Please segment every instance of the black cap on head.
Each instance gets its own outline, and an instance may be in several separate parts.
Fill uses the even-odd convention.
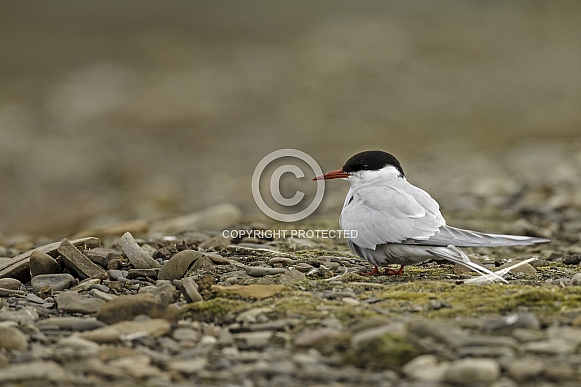
[[[373,150],[371,151],[365,151],[352,156],[345,164],[342,168],[343,171],[349,173],[365,170],[374,171],[379,170],[388,165],[393,165],[404,177],[404,173],[400,163],[394,156],[386,152],[378,150]]]

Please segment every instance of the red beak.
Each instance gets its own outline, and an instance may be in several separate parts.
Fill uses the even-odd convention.
[[[335,170],[325,173],[324,175],[318,176],[312,179],[312,181],[319,180],[324,180],[341,178],[345,178],[349,177],[349,173],[344,172],[340,169],[336,170]]]

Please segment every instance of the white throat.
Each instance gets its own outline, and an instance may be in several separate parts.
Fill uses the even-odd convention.
[[[389,165],[377,170],[373,171],[367,170],[363,170],[351,173],[348,179],[352,187],[356,186],[369,184],[377,181],[384,180],[405,178],[395,166]]]

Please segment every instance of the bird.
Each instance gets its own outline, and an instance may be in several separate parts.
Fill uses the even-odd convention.
[[[361,274],[368,275],[381,275],[379,268],[394,264],[400,265],[399,269],[386,268],[383,274],[390,275],[402,275],[405,265],[416,265],[431,259],[446,260],[463,265],[483,275],[493,276],[505,282],[505,280],[493,272],[471,261],[459,247],[478,247],[519,246],[550,242],[549,239],[525,236],[485,233],[448,226],[440,211],[440,206],[427,192],[408,182],[402,166],[396,157],[389,153],[379,150],[371,150],[358,153],[348,159],[341,169],[330,171],[311,180],[345,179],[350,183],[350,188],[344,202],[339,221],[341,227],[346,233],[349,246],[353,252],[373,265],[373,270]]]

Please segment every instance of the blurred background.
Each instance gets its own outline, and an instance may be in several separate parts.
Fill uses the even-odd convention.
[[[410,181],[429,191],[446,209],[480,207],[490,196],[510,194],[526,185],[577,184],[581,179],[581,4],[577,1],[271,1],[69,1],[43,2],[1,1],[0,24],[0,232],[5,234],[62,235],[79,228],[134,218],[157,219],[196,211],[221,202],[235,203],[249,218],[260,213],[251,197],[250,178],[260,158],[279,148],[297,148],[312,155],[325,171],[339,168],[353,154],[366,149],[384,149],[399,157]],[[330,186],[318,214],[337,216],[348,185],[338,181]]]

